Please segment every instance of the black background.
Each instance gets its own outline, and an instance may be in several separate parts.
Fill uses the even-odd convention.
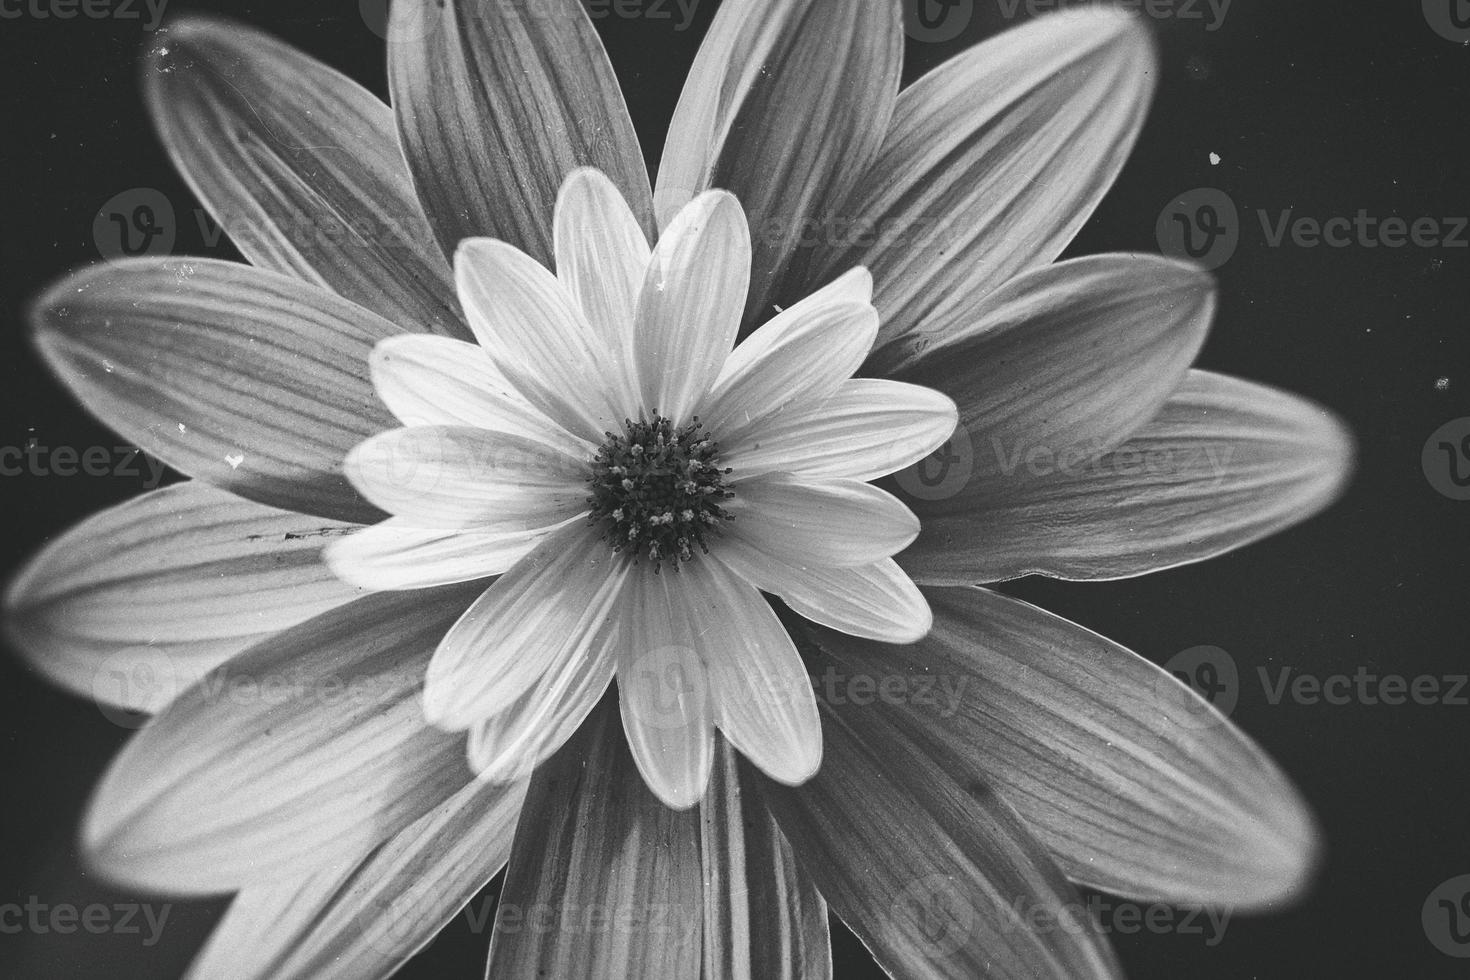
[[[1316,888],[1295,911],[1233,920],[1218,946],[1197,935],[1114,935],[1133,978],[1465,976],[1470,960],[1448,958],[1431,947],[1420,919],[1425,897],[1445,879],[1470,872],[1470,706],[1270,704],[1255,669],[1446,676],[1468,672],[1466,564],[1470,505],[1437,494],[1421,471],[1420,448],[1441,423],[1470,415],[1470,248],[1269,247],[1256,215],[1423,217],[1470,215],[1466,181],[1470,49],[1435,34],[1418,3],[1236,1],[1216,31],[1206,7],[1176,3],[1172,17],[1150,17],[1163,49],[1159,96],[1130,165],[1071,251],[1156,250],[1155,221],[1172,198],[1198,186],[1225,190],[1241,209],[1243,238],[1233,259],[1219,270],[1222,309],[1201,365],[1294,389],[1346,416],[1360,440],[1359,472],[1345,500],[1312,523],[1222,559],[1130,582],[1091,586],[1025,581],[1008,588],[1161,661],[1201,643],[1228,650],[1245,676],[1233,719],[1260,740],[1300,785],[1324,822],[1330,853]],[[107,199],[130,188],[158,188],[179,213],[178,251],[234,257],[226,242],[208,248],[193,220],[194,202],[150,133],[138,94],[137,61],[147,37],[142,20],[25,17],[0,19],[0,89],[4,94],[0,283],[0,446],[114,446],[120,441],[84,414],[48,375],[26,342],[24,301],[65,270],[97,259],[92,220]],[[129,901],[81,872],[71,842],[88,789],[127,734],[85,700],[50,690],[8,657],[0,659],[0,752],[5,760],[0,904],[35,896],[48,904]],[[145,950],[138,935],[0,935],[0,975],[30,977],[163,977],[177,975],[222,905],[174,906],[162,943]],[[600,19],[652,168],[686,71],[718,3],[704,0],[686,31],[673,19]],[[353,2],[171,2],[168,16],[204,9],[224,11],[279,34],[384,94],[384,46]],[[12,566],[68,524],[144,489],[141,477],[0,477],[4,564]],[[402,976],[480,976],[485,942],[460,918]],[[999,0],[976,0],[968,29],[950,43],[909,42],[909,79],[1007,25]],[[880,976],[860,946],[839,927],[835,933],[838,978]]]

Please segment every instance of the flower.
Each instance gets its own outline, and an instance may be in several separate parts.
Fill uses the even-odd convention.
[[[1301,521],[1334,500],[1350,470],[1351,440],[1329,413],[1284,392],[1190,368],[1213,315],[1213,282],[1189,265],[1133,254],[1056,261],[1112,181],[1137,136],[1157,71],[1147,33],[1123,15],[1099,9],[1048,16],[975,47],[900,91],[902,30],[897,0],[728,0],[716,15],[673,120],[654,190],[608,59],[580,3],[395,2],[388,46],[392,109],[341,75],[270,38],[216,21],[185,21],[155,43],[147,77],[150,109],[175,160],[253,266],[199,259],[132,260],[79,271],[37,301],[37,345],[59,377],[97,416],[191,479],[97,515],[51,544],[8,590],[6,627],[32,666],[61,684],[154,715],[108,769],[83,827],[90,859],[107,876],[170,892],[238,893],[193,969],[196,976],[387,976],[504,868],[490,976],[829,976],[829,904],[893,976],[1115,976],[1116,958],[1094,930],[1062,927],[1079,885],[1151,901],[1271,908],[1299,893],[1312,871],[1318,833],[1303,800],[1251,740],[1166,673],[1109,640],[980,584],[1036,573],[1084,581],[1140,575],[1216,556]],[[489,676],[438,656],[471,607],[540,569],[587,576],[594,532],[659,536],[634,572],[609,549],[599,565],[625,572],[618,610],[651,629],[676,626],[646,611],[677,584],[709,610],[750,588],[698,585],[730,568],[817,624],[834,609],[781,579],[786,567],[736,557],[748,533],[767,555],[824,541],[833,568],[900,550],[913,527],[867,521],[782,540],[748,511],[763,491],[737,471],[734,426],[702,449],[693,408],[713,379],[717,430],[719,378],[743,255],[689,296],[675,260],[658,301],[710,304],[650,359],[586,358],[628,304],[617,265],[593,261],[599,228],[670,254],[692,224],[735,242],[734,197],[752,229],[739,362],[798,308],[862,290],[847,334],[820,367],[842,384],[870,344],[852,392],[900,381],[953,399],[960,425],[940,452],[882,483],[920,520],[918,538],[894,558],[933,615],[894,616],[900,573],[829,626],[784,619],[811,681],[736,705],[779,708],[767,729],[724,720],[697,809],[665,806],[695,797],[705,778],[685,721],[710,707],[676,702],[667,728],[610,695],[601,644],[584,671],[506,661],[520,691],[496,704]],[[631,448],[661,434],[685,470],[699,461],[717,537],[707,555],[617,497],[640,478]],[[544,418],[564,423],[594,516],[527,540],[570,486]],[[505,310],[534,300],[573,309],[528,259],[557,271],[590,319],[586,333],[537,332]],[[457,460],[499,471],[508,446],[539,481],[484,512],[485,486],[455,488]],[[781,732],[810,686],[818,699],[823,757],[814,777],[811,739]],[[721,641],[779,642],[755,605],[718,624]],[[527,424],[477,456],[485,396]],[[652,693],[684,693],[703,660],[651,661]],[[646,414],[619,419],[605,379],[636,379]],[[903,460],[852,455],[831,461],[870,478]],[[502,272],[489,304],[473,293],[497,264]],[[817,380],[803,367],[780,399]]]
[[[499,577],[442,638],[429,665],[424,698],[428,721],[450,731],[469,731],[470,762],[482,778],[514,782],[555,751],[597,705],[616,672],[627,742],[652,791],[669,806],[688,809],[704,797],[714,755],[714,728],[772,779],[800,785],[821,763],[821,732],[815,699],[796,647],[759,590],[779,595],[806,618],[849,634],[904,644],[926,635],[933,619],[922,595],[891,557],[917,537],[918,520],[896,497],[864,482],[911,465],[941,446],[955,429],[957,408],[942,394],[898,381],[849,379],[869,354],[879,326],[868,272],[858,269],[768,321],[733,350],[750,282],[751,243],[746,217],[732,194],[711,190],[682,208],[651,251],[634,213],[606,175],[579,169],[561,190],[555,216],[556,275],[504,241],[468,239],[457,248],[455,266],[461,304],[480,346],[428,334],[388,338],[371,358],[377,392],[405,425],[361,443],[348,457],[345,470],[363,496],[395,517],[329,545],[325,559],[342,579],[368,589],[414,589]]]

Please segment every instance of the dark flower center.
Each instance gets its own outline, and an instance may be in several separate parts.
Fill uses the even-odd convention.
[[[695,550],[708,554],[708,538],[720,536],[720,525],[734,519],[720,504],[734,495],[725,483],[730,470],[718,466],[718,445],[703,432],[698,418],[677,430],[669,419],[655,414],[651,421],[626,421],[623,435],[608,432],[592,463],[590,523],[603,523],[612,551],[650,560],[656,573],[664,561],[676,568],[693,558]]]

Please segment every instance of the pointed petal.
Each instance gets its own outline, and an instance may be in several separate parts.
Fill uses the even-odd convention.
[[[765,592],[778,596],[796,613],[812,621],[854,636],[900,644],[912,643],[922,638],[932,625],[932,614],[921,592],[893,558],[858,567],[799,566],[778,562],[737,539],[721,541],[719,559],[742,577]]]
[[[320,558],[322,543],[354,529],[353,525],[330,523],[258,505],[202,483],[188,482],[150,493],[97,514],[50,542],[8,587],[4,601],[6,632],[33,668],[68,689],[129,710],[156,711],[214,667],[257,642],[353,599],[360,591],[337,580]]]
[[[344,464],[348,477],[364,497],[390,513],[403,518],[402,525],[424,529],[474,528],[495,532],[542,530],[563,522],[586,510],[586,462],[567,455],[553,442],[462,426],[415,426],[385,431],[353,448]]]
[[[721,742],[717,753],[709,792],[701,805],[701,840],[704,875],[704,977],[708,980],[832,980],[832,962],[826,904],[811,880],[796,864],[789,845],[754,788],[740,777],[737,757],[728,744]]]
[[[610,356],[603,337],[593,332],[574,299],[550,271],[507,243],[484,238],[463,241],[455,255],[456,278],[469,322],[476,337],[520,395],[570,433],[598,444],[605,431],[627,418],[619,409],[616,386],[609,383],[606,365]]]
[[[691,644],[706,666],[715,721],[727,740],[771,778],[794,786],[810,778],[822,762],[822,740],[814,696],[799,653],[783,625],[755,588],[715,560],[697,560],[681,569],[685,598],[696,633]]]
[[[534,549],[555,527],[502,531],[480,529],[427,529],[408,519],[396,517],[379,524],[363,528],[330,543],[322,556],[339,579],[367,589],[382,590],[417,589],[472,581],[501,574]],[[571,517],[569,521],[582,521],[582,517]]]
[[[466,730],[510,707],[559,660],[576,657],[592,644],[627,575],[627,567],[599,538],[602,531],[579,521],[552,534],[492,585],[443,638],[428,669],[424,711],[434,724],[449,729]]]
[[[337,520],[371,523],[382,515],[356,493],[340,470],[350,448],[393,423],[368,383],[367,361],[375,342],[401,331],[365,309],[321,289],[248,266],[205,259],[156,260],[139,259],[90,267],[59,282],[37,302],[33,315],[37,344],[50,367],[91,412],[123,436],[177,470],[260,503]]]
[[[799,245],[821,230],[877,152],[897,98],[902,62],[903,32],[900,5],[894,0],[854,3],[844,0],[745,0],[720,7],[688,78],[671,126],[660,168],[656,201],[661,225],[667,226],[681,207],[707,189],[718,187],[733,192],[745,208],[755,239],[754,271],[746,320],[754,325],[769,316],[771,299]]]
[[[460,740],[425,726],[420,701],[424,672],[434,646],[473,597],[475,587],[458,586],[435,592],[383,593],[346,605],[269,639],[216,670],[169,705],[115,759],[94,796],[82,833],[93,863],[110,878],[159,891],[222,892],[253,882],[278,882],[298,875],[303,867],[325,866],[366,852],[445,801],[470,780]]]
[[[1108,944],[1090,920],[1076,921],[1081,901],[1015,812],[994,792],[956,782],[885,719],[887,713],[869,704],[853,705],[850,698],[842,709],[823,704],[827,758],[818,776],[793,790],[761,781],[761,793],[792,846],[800,867],[809,874],[836,914],[852,929],[891,976],[966,979],[978,977],[1030,980],[1122,977]]]
[[[962,584],[999,581],[1033,573],[1078,580],[1122,579],[1204,560],[1252,543],[1307,519],[1338,499],[1353,468],[1353,437],[1330,412],[1293,395],[1229,377],[1194,371],[1154,419],[1116,450],[1086,465],[1006,485],[996,495],[974,498],[971,510],[926,520],[920,537],[901,559],[905,568],[925,583]]]
[[[616,708],[606,699],[576,734],[532,779],[523,812],[538,815],[519,824],[498,910],[487,975],[493,977],[550,977],[581,980],[615,977],[630,980],[699,980],[700,970],[702,888],[699,861],[699,827],[697,814],[669,809],[648,791],[625,745]]]
[[[616,643],[620,640],[612,616],[591,644],[584,649],[575,649],[557,661],[512,706],[469,729],[469,760],[481,780],[492,782],[505,782],[528,778],[532,771],[557,751],[575,733],[612,684],[616,666]]]
[[[809,485],[775,473],[736,485],[734,498],[724,504],[735,520],[723,527],[725,533],[780,561],[799,566],[813,564],[849,567],[870,564],[904,550],[920,532],[919,520],[895,497],[876,487],[854,481],[835,481]]]
[[[407,335],[378,342],[370,361],[373,384],[378,395],[403,425],[449,425],[470,426],[552,442],[573,455],[592,455],[592,445],[563,431],[515,390],[485,349],[476,344],[419,335]]]
[[[537,4],[475,2],[471,0],[395,0],[389,17],[389,82],[401,140],[421,200],[446,255],[463,239],[486,235],[506,240],[546,264],[552,260],[553,207],[564,179],[578,167],[593,166],[611,177],[649,232],[653,230],[650,188],[642,154],[615,75],[586,12],[576,0],[538,0]]]
[[[681,424],[713,385],[734,345],[750,277],[751,246],[749,230],[738,200],[726,192],[705,192],[681,210],[664,232],[653,254],[639,297],[634,345],[644,408]]]
[[[700,402],[699,415],[719,438],[735,446],[757,435],[789,405],[824,401],[849,379],[867,356],[878,330],[877,312],[869,305],[845,300],[854,284],[870,280],[862,269],[776,316],[740,344],[727,358],[711,393]]]
[[[173,161],[226,234],[251,263],[336,292],[404,328],[468,337],[455,297],[452,278],[411,185],[388,106],[349,78],[274,38],[237,23],[209,18],[179,19],[153,41],[144,78],[149,111]]]
[[[928,456],[950,438],[958,422],[957,408],[949,397],[927,388],[887,380],[853,379],[842,382],[835,393],[823,401],[794,403],[759,426],[748,430],[738,443],[721,442],[721,459],[743,478],[771,472],[785,472],[807,480],[852,479],[866,482],[902,469]]]
[[[893,123],[879,155],[841,210],[853,228],[815,261],[808,289],[860,263],[871,267],[879,287],[875,301],[884,321],[875,363],[886,370],[970,325],[977,303],[1014,276],[1052,263],[1081,228],[1125,162],[1141,127],[1158,71],[1148,30],[1124,12],[1102,8],[1044,16],[982,44],[939,67],[900,95]]]
[[[923,746],[946,770],[945,782],[989,787],[1013,804],[1073,880],[1117,895],[1177,903],[1260,909],[1288,899],[1304,885],[1316,856],[1317,831],[1308,810],[1291,784],[1255,744],[1221,716],[1205,717],[1205,703],[1163,670],[1094,633],[1016,600],[977,588],[924,590],[935,612],[935,627],[926,640],[912,647],[879,646],[823,631],[812,634],[822,652],[817,665],[839,690],[849,689],[852,677],[878,677],[902,690],[931,689],[936,675],[951,686],[943,699],[901,699],[887,714],[903,739]]]
[[[323,870],[303,879],[272,885],[254,885],[240,892],[192,966],[186,980],[385,980],[425,945],[495,876],[508,860],[513,833],[525,794],[525,784],[490,787],[473,783],[358,861]]]
[[[1116,447],[1156,415],[1182,381],[1202,345],[1215,309],[1213,279],[1191,266],[1149,255],[1102,255],[1062,263],[1016,279],[995,293],[967,331],[903,372],[902,379],[943,391],[958,403],[961,428],[973,449],[973,468],[963,483],[941,499],[916,501],[914,507],[924,516],[964,509],[973,495],[995,493],[1037,460],[1091,460]]]
[[[651,259],[651,249],[637,218],[610,179],[599,171],[584,168],[573,173],[560,191],[555,218],[556,274],[566,291],[576,299],[590,327],[602,335],[602,344],[610,358],[602,370],[617,377],[617,403],[630,417],[638,408],[638,381],[633,359],[634,329],[638,300]]]

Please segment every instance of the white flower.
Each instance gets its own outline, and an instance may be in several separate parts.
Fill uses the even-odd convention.
[[[347,459],[347,473],[364,497],[395,516],[327,547],[326,558],[340,577],[368,589],[413,589],[500,576],[445,635],[429,665],[424,704],[432,724],[470,732],[470,759],[483,778],[509,780],[526,775],[580,725],[616,674],[628,744],[651,789],[670,806],[686,809],[704,796],[718,731],[768,775],[789,785],[807,781],[821,764],[821,734],[815,698],[793,640],[759,592],[777,594],[806,618],[849,634],[897,643],[917,642],[933,622],[924,596],[891,558],[917,537],[919,521],[895,496],[865,483],[923,459],[950,438],[958,416],[953,401],[928,389],[895,381],[850,378],[869,355],[879,329],[869,273],[859,268],[776,316],[735,347],[750,284],[751,244],[747,219],[733,195],[711,190],[683,207],[651,251],[631,209],[608,178],[594,169],[572,173],[560,194],[555,217],[555,275],[508,243],[476,238],[460,244],[454,264],[461,302],[479,347],[444,337],[408,336],[380,341],[371,361],[377,392],[405,425],[361,444]]]

